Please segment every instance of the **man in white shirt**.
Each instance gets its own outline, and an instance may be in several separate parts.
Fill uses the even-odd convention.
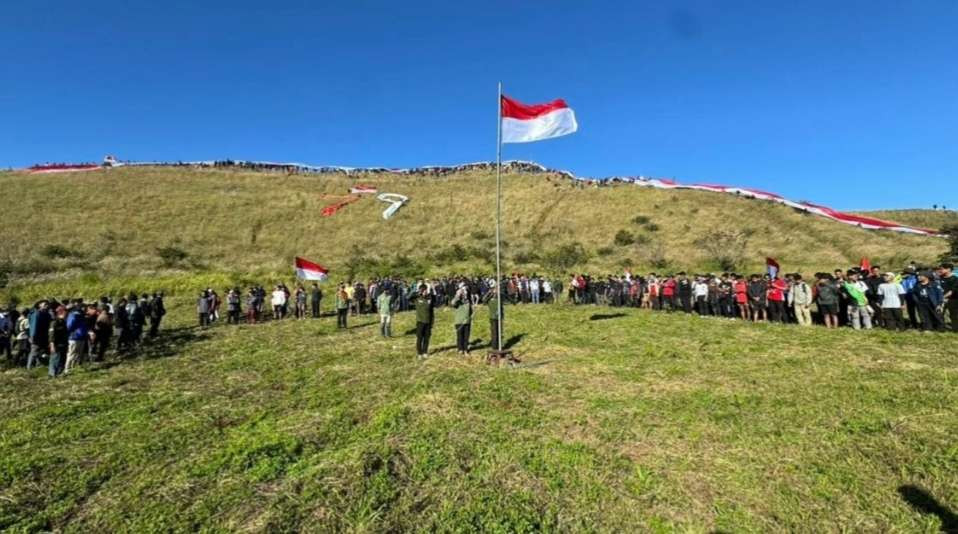
[[[877,293],[880,300],[882,317],[887,330],[900,330],[904,328],[902,309],[902,299],[905,294],[905,291],[902,285],[895,281],[894,273],[884,273],[884,282],[878,286]]]
[[[271,294],[271,303],[273,310],[274,319],[283,319],[283,310],[286,303],[286,292],[279,286],[277,286]]]

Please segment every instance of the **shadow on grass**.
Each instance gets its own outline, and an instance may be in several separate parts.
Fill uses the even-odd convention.
[[[90,371],[101,371],[109,369],[132,360],[165,358],[178,355],[186,349],[190,344],[206,339],[211,333],[211,329],[204,329],[196,326],[175,328],[167,330],[161,330],[158,336],[154,338],[144,337],[143,341],[135,348],[122,351],[115,352],[104,361],[100,362],[93,362]]]
[[[595,321],[613,319],[624,317],[626,317],[626,313],[610,313],[608,314],[594,314],[589,317],[589,321]]]
[[[941,532],[946,533],[958,533],[958,516],[948,508],[940,503],[930,494],[926,491],[918,487],[911,485],[903,485],[897,489],[902,498],[913,508],[917,511],[923,514],[928,514],[935,515],[941,520]]]

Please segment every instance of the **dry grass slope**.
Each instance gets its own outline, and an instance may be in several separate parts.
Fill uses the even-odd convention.
[[[85,275],[146,276],[206,273],[286,274],[294,255],[303,255],[327,264],[338,277],[392,270],[438,272],[488,270],[493,244],[494,176],[480,171],[440,178],[380,176],[312,176],[230,171],[157,168],[127,168],[101,172],[51,176],[0,173],[0,186],[9,200],[4,209],[9,222],[0,261],[16,285]],[[883,265],[898,266],[909,260],[932,262],[945,250],[944,240],[848,227],[771,203],[703,192],[652,190],[630,186],[590,187],[574,184],[558,176],[510,175],[505,177],[505,229],[508,268],[555,273],[573,268],[598,273],[618,271],[627,266],[639,271],[654,269],[719,270],[721,266],[702,244],[720,229],[750,235],[739,270],[760,270],[765,256],[776,256],[788,270],[812,271],[854,264],[864,255]],[[358,182],[374,184],[382,191],[403,193],[412,199],[391,221],[379,217],[386,204],[366,197],[330,218],[320,217],[320,209],[346,194],[349,186]],[[158,247],[186,253],[186,257],[161,259]],[[563,257],[575,244],[582,244],[576,258]],[[629,234],[617,244],[613,237],[622,230]]]

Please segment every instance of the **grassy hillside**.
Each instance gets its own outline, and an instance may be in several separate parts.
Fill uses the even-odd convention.
[[[53,175],[0,174],[7,227],[0,255],[0,268],[15,285],[80,276],[114,278],[122,275],[148,277],[203,273],[240,273],[251,276],[279,273],[288,276],[293,255],[304,255],[329,265],[335,277],[388,271],[439,273],[490,269],[493,247],[494,175],[476,171],[443,178],[370,175],[357,178],[162,168],[121,168],[105,172]],[[505,180],[505,230],[507,268],[558,274],[573,269],[596,273],[617,272],[630,265],[634,270],[721,270],[723,255],[740,271],[761,269],[765,256],[776,256],[786,269],[810,272],[855,264],[864,256],[884,265],[899,266],[910,260],[933,262],[946,248],[941,239],[857,229],[766,202],[705,192],[652,190],[633,186],[591,187],[576,184],[554,175],[506,175]],[[387,205],[367,196],[329,219],[320,217],[321,208],[342,198],[354,183],[371,183],[382,191],[406,194],[412,201],[391,220],[382,221],[380,214]]]
[[[198,531],[530,531],[936,532],[958,503],[958,417],[958,346],[953,335],[845,331],[748,324],[626,309],[556,306],[509,308],[509,334],[524,362],[519,368],[489,368],[476,355],[464,360],[454,356],[451,311],[439,311],[431,359],[418,364],[413,357],[412,315],[399,315],[394,340],[380,340],[370,318],[355,320],[350,331],[335,331],[333,318],[195,330],[191,306],[173,299],[169,333],[141,357],[98,364],[56,382],[21,369],[0,371],[0,530],[87,532]],[[923,491],[947,508],[937,515],[921,513]],[[485,312],[479,312],[475,337],[485,337]]]

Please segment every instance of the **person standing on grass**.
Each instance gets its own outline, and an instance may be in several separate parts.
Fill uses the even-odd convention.
[[[692,288],[692,284],[685,272],[679,272],[676,284],[675,292],[682,309],[686,313],[692,313],[692,297],[693,293]]]
[[[306,309],[307,295],[305,288],[301,285],[299,285],[296,290],[295,297],[296,317],[301,320],[306,319],[307,307]]]
[[[273,311],[273,316],[274,320],[279,320],[283,318],[286,304],[286,292],[281,285],[276,285],[271,295],[271,304]]]
[[[130,328],[129,316],[127,310],[127,303],[126,299],[121,297],[117,303],[115,308],[114,325],[116,329],[116,335],[117,339],[116,348],[117,352],[125,351],[131,347],[130,336],[131,329]]]
[[[241,312],[241,298],[239,288],[234,287],[229,290],[226,295],[227,311],[228,314],[227,319],[228,324],[239,324]]]
[[[932,274],[929,272],[922,272],[918,274],[918,282],[914,289],[914,296],[918,315],[921,322],[921,330],[925,332],[932,331],[939,331],[944,330],[944,324],[942,315],[940,310],[943,303],[943,292],[941,287],[932,280]]]
[[[166,312],[164,301],[164,293],[162,291],[153,293],[150,309],[150,327],[149,336],[152,338],[157,337],[161,321],[166,314]]]
[[[694,297],[695,307],[699,316],[705,316],[708,312],[708,302],[709,290],[708,285],[700,275],[692,284],[692,293]]]
[[[319,318],[321,309],[322,292],[317,283],[313,282],[310,292],[310,297],[312,316],[314,318]]]
[[[31,369],[40,364],[40,356],[49,357],[49,331],[52,318],[49,308],[49,301],[43,300],[36,305],[29,318],[29,327],[30,351],[27,362],[27,369]]]
[[[56,310],[54,319],[51,325],[50,331],[51,355],[48,370],[49,377],[56,377],[63,373],[67,356],[69,343],[69,332],[66,321],[67,314],[65,306],[59,305]]]
[[[14,364],[18,366],[26,364],[31,349],[30,340],[30,317],[31,310],[24,307],[17,321],[16,331],[17,351],[17,355]]]
[[[208,294],[205,291],[201,292],[197,301],[196,310],[200,327],[208,327],[210,323],[210,302]]]
[[[465,356],[469,351],[469,344],[471,332],[471,322],[473,313],[472,302],[467,287],[465,283],[460,283],[459,287],[450,305],[454,308],[454,322],[457,339],[457,348],[458,354]]]
[[[768,291],[768,298],[770,317],[770,321],[785,323],[787,318],[785,308],[786,292],[788,288],[788,284],[781,278],[777,276],[770,280]]]
[[[847,274],[847,280],[842,287],[848,298],[848,315],[849,321],[854,329],[858,330],[863,328],[867,330],[872,328],[871,319],[871,313],[869,309],[867,296],[868,290],[867,284],[860,280],[858,272],[849,270]]]
[[[424,359],[428,357],[428,351],[434,317],[435,300],[427,285],[424,284],[419,286],[418,294],[415,299],[416,327],[416,336],[417,358]]]
[[[13,324],[9,316],[8,310],[0,310],[0,357],[6,356],[7,360],[12,359],[12,353],[11,340],[13,333]]]
[[[958,274],[954,273],[954,265],[946,262],[941,264],[939,268],[939,276],[943,292],[944,307],[947,311],[950,318],[952,332],[958,333]]]
[[[94,336],[96,349],[95,353],[96,361],[103,361],[111,338],[113,334],[113,319],[106,306],[102,306],[96,312],[96,318],[94,324]]]
[[[64,374],[68,374],[75,366],[80,364],[82,356],[85,352],[87,339],[89,334],[82,307],[74,306],[73,310],[68,314],[66,324],[68,332],[68,343],[66,365],[65,363]]]
[[[341,329],[347,329],[347,317],[349,309],[349,295],[346,285],[341,283],[336,293],[336,297],[337,327]]]
[[[376,306],[380,319],[380,326],[381,336],[385,338],[391,337],[391,329],[393,301],[392,294],[388,291],[381,291],[376,300]]]
[[[257,310],[256,312],[258,297],[257,287],[251,287],[248,291],[246,297],[246,320],[247,324],[255,324],[257,320]]]
[[[810,307],[812,303],[813,299],[812,291],[808,284],[804,281],[801,274],[797,273],[793,275],[793,281],[789,295],[789,302],[793,309],[797,321],[800,326],[811,326],[812,322]]]
[[[905,294],[905,290],[900,284],[895,281],[895,277],[893,273],[885,273],[883,276],[884,282],[876,288],[876,293],[879,299],[878,303],[880,307],[884,327],[888,330],[903,330],[905,326],[903,319],[902,309],[902,299]]]
[[[766,312],[767,308],[767,284],[759,275],[753,274],[747,288],[747,292],[749,300],[749,307],[752,313],[752,320],[756,322],[760,321],[764,322],[767,318]]]
[[[904,301],[909,321],[910,328],[919,328],[919,323],[917,313],[917,308],[914,297],[913,291],[918,282],[917,278],[917,274],[914,268],[907,266],[901,280],[901,284],[905,292]]]

